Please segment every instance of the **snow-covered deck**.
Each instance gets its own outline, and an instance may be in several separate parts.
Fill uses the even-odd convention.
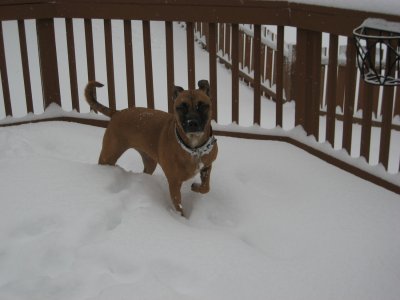
[[[0,299],[279,299],[397,299],[399,293],[400,263],[400,203],[397,195],[340,170],[286,143],[244,140],[239,143],[235,139],[218,137],[220,153],[213,169],[211,192],[203,196],[190,192],[190,183],[183,187],[184,206],[190,216],[187,220],[172,212],[168,194],[168,186],[160,168],[151,176],[139,173],[142,167],[140,157],[131,150],[119,160],[121,168],[100,166],[96,164],[104,129],[62,122],[52,122],[0,128],[0,212]]]

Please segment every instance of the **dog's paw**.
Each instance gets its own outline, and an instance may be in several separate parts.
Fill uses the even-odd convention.
[[[191,190],[194,192],[200,193],[204,194],[209,192],[209,187],[206,187],[198,183],[193,183],[191,186]]]
[[[175,212],[173,213],[178,214],[183,217],[186,218],[185,214],[183,210],[183,208],[181,204],[177,205],[179,206],[175,205],[174,204],[174,209],[172,206],[171,208],[171,212]]]

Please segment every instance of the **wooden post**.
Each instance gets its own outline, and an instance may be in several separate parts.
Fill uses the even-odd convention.
[[[86,49],[87,63],[88,77],[88,81],[92,81],[96,79],[95,76],[94,52],[93,40],[93,36],[92,23],[91,19],[86,19],[84,20],[85,28],[85,37]],[[95,93],[95,89],[93,92]]]
[[[337,90],[337,78],[338,56],[338,36],[330,33],[329,48],[329,60],[327,80],[327,88],[326,97],[327,107],[326,130],[326,139],[334,148],[335,132],[336,98]]]
[[[70,18],[65,19],[66,25],[67,41],[68,59],[69,67],[70,81],[72,108],[79,112],[80,111],[79,102],[79,97],[77,79],[76,63],[75,50],[74,35],[73,24],[73,20]]]
[[[261,121],[261,25],[256,24],[258,25],[254,25],[253,53],[254,71],[254,106],[253,119],[253,123],[260,125]]]
[[[131,20],[124,20],[124,37],[125,51],[126,65],[127,89],[128,103],[128,107],[131,108],[135,106],[135,105],[134,73],[133,50],[132,43],[132,25]]]
[[[187,36],[187,55],[188,75],[188,88],[190,89],[194,89],[196,88],[195,77],[195,55],[194,50],[194,27],[192,22],[187,22],[187,26],[186,30]]]
[[[356,63],[355,65],[356,51],[355,44],[353,38],[348,38],[346,57],[345,95],[344,112],[343,133],[343,137],[342,146],[351,156],[352,132],[354,105],[355,88],[356,78]]]
[[[8,78],[7,71],[5,55],[4,44],[3,34],[2,27],[2,23],[0,20],[0,71],[2,86],[4,103],[6,116],[12,116],[12,109],[10,95]]]
[[[151,44],[150,21],[142,21],[143,27],[143,37],[144,49],[145,71],[146,82],[147,102],[147,107],[150,108],[154,108],[154,95],[153,80],[152,59]]]
[[[174,63],[173,40],[173,23],[170,21],[166,22],[165,23],[166,45],[166,54],[167,74],[167,78],[168,108],[168,112],[172,113],[173,111],[173,104],[174,82]]]
[[[393,110],[394,90],[394,86],[385,86],[383,92],[382,115],[382,126],[381,130],[380,143],[379,162],[383,164],[387,171],[388,170],[390,147],[392,122]],[[393,54],[389,51],[387,51],[386,64],[386,71],[389,72],[389,67],[394,60]],[[394,70],[393,68],[390,74],[392,77],[394,74]],[[392,46],[395,46],[393,42]],[[397,86],[397,90],[400,88]]]
[[[106,60],[107,82],[109,102],[109,107],[112,109],[116,109],[115,90],[114,68],[113,59],[112,35],[111,19],[105,19],[104,22],[105,44]]]
[[[18,20],[18,26],[20,46],[21,54],[21,58],[23,73],[25,93],[26,98],[27,112],[29,113],[33,113],[33,104],[31,84],[30,77],[29,64],[28,60],[27,45],[26,37],[25,26],[24,20]]]
[[[307,32],[302,29],[297,29],[296,56],[296,87],[295,100],[296,104],[295,111],[295,126],[301,125],[305,130],[305,109],[306,87],[306,70],[307,62],[306,64],[307,42]]]
[[[312,47],[311,72],[310,76],[311,80],[311,107],[305,109],[310,110],[310,115],[309,132],[314,136],[317,141],[319,140],[319,115],[321,88],[321,59],[322,37],[322,32],[309,32],[309,38],[311,41]]]
[[[216,66],[217,61],[217,57],[216,53],[217,49],[217,45],[216,25],[215,23],[210,23],[208,29],[208,38],[209,60],[210,83],[210,96],[212,103],[212,118],[217,122],[218,118],[217,103],[217,64]]]
[[[283,127],[283,84],[284,62],[284,26],[278,26],[277,45],[277,49],[276,53],[277,55],[276,59],[277,63],[276,78],[276,126]]]
[[[239,33],[238,24],[232,24],[232,122],[239,123]]]
[[[37,31],[37,36],[39,55],[39,60],[42,84],[44,108],[47,108],[51,103],[55,103],[61,106],[60,94],[59,79],[56,50],[54,26],[54,19],[40,19],[36,21]]]

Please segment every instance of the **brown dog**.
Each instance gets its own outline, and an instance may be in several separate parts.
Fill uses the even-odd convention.
[[[96,87],[102,87],[102,83],[90,82],[85,89],[85,98],[93,110],[103,113],[111,118],[103,139],[103,144],[98,164],[115,165],[119,157],[129,148],[134,148],[140,153],[143,161],[145,173],[152,174],[159,163],[162,168],[168,181],[171,199],[176,210],[183,215],[183,209],[181,203],[181,186],[183,182],[193,177],[200,172],[201,184],[193,183],[191,188],[194,192],[207,193],[210,188],[210,175],[213,162],[216,158],[218,150],[216,140],[212,135],[211,120],[211,103],[209,95],[209,83],[205,79],[198,82],[199,89],[195,90],[184,91],[182,87],[175,87],[174,94],[174,113],[170,114],[162,111],[144,108],[135,108],[118,111],[109,108],[97,102],[94,91]]]

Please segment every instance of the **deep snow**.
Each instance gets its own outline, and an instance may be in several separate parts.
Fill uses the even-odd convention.
[[[142,167],[139,156],[131,150],[118,161],[122,168],[100,166],[96,164],[104,129],[61,122],[53,122],[0,128],[0,299],[219,299],[397,299],[400,292],[400,203],[398,196],[329,165],[286,143],[231,139],[218,136],[219,156],[213,168],[210,193],[203,196],[190,192],[190,182],[183,187],[184,206],[190,219],[183,219],[171,210],[167,184],[160,168],[151,176],[138,173]]]

